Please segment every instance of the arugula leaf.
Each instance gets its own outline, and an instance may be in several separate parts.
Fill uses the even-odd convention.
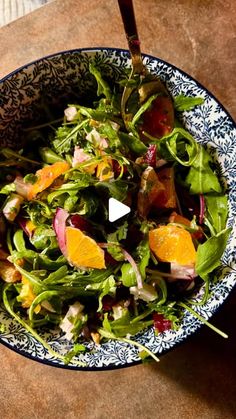
[[[13,299],[9,300],[8,297],[8,291],[11,291],[12,287],[12,284],[5,284],[3,291],[3,303],[6,309],[13,318],[21,325],[39,342],[43,345],[43,347],[47,349],[52,356],[62,360],[64,363],[65,361],[65,356],[62,355],[53,350],[51,346],[47,343],[47,341],[42,338],[28,323],[15,312],[13,307],[14,305],[15,300]],[[86,366],[86,364],[80,361],[76,361],[76,364],[82,366]]]
[[[148,148],[140,139],[136,134],[136,136],[133,134],[128,134],[120,131],[119,133],[119,137],[122,144],[127,147],[134,153],[138,155],[142,155],[146,152]]]
[[[112,96],[110,88],[108,84],[102,77],[101,73],[98,69],[98,68],[93,65],[95,64],[90,63],[89,65],[89,69],[90,73],[94,76],[97,82],[97,94],[98,96],[103,95],[109,100],[111,100],[111,96]]]
[[[118,180],[102,181],[99,182],[95,185],[97,189],[103,188],[107,188],[109,191],[110,196],[122,202],[126,198],[128,189],[128,185],[125,181],[117,179]]]
[[[18,265],[15,265],[16,269],[21,273],[23,277],[27,279],[30,283],[32,287],[34,292],[36,295],[43,291],[44,290],[46,290],[42,280],[37,276],[31,272],[29,272]]]
[[[44,280],[44,284],[51,285],[54,287],[58,285],[62,291],[62,293],[66,285],[72,287],[77,285],[82,287],[85,289],[86,286],[90,284],[98,283],[102,282],[109,277],[112,273],[113,269],[109,268],[103,270],[97,269],[92,269],[88,272],[89,271],[73,271],[67,274],[61,268],[55,271],[56,267],[53,272]]]
[[[129,287],[136,286],[137,284],[136,274],[133,269],[130,263],[124,263],[121,268],[121,278],[120,278],[124,286]]]
[[[217,176],[213,171],[210,165],[212,161],[211,157],[207,151],[201,146],[197,156],[193,162],[188,174],[185,180],[190,187],[190,193],[195,194],[204,194],[208,193],[215,192],[221,193],[222,189]]]
[[[118,337],[125,337],[129,334],[134,335],[140,332],[149,326],[153,325],[153,320],[141,321],[133,323],[131,323],[127,315],[127,319],[125,324],[123,317],[122,320],[119,319],[111,323],[112,332]]]
[[[121,240],[125,240],[127,237],[128,227],[128,223],[126,220],[122,225],[117,228],[115,232],[109,234],[108,237],[108,241],[115,242],[120,242]]]
[[[58,249],[58,244],[54,230],[47,225],[41,225],[37,227],[36,228],[34,232],[34,233],[30,239],[30,241],[36,249],[45,251],[45,249],[49,250],[54,250]]]
[[[0,149],[0,154],[1,154],[6,158],[10,158],[14,157],[22,161],[30,163],[41,166],[41,163],[37,162],[39,161],[32,160],[22,155],[23,150],[17,151],[11,150],[13,149],[6,147],[4,147]]]
[[[108,318],[108,313],[104,313],[104,319],[102,325],[104,329],[104,330],[111,334],[112,334],[111,326]]]
[[[207,218],[211,225],[213,230],[216,233],[218,233],[224,229],[225,229],[228,214],[227,201],[227,196],[225,195],[211,194],[213,195],[205,195],[204,197],[206,205],[206,211],[205,218]]]
[[[75,105],[78,110],[80,115],[81,115],[87,118],[89,118],[85,120],[87,121],[90,119],[93,119],[97,121],[104,122],[108,120],[116,120],[112,111],[112,110],[103,111],[98,109],[91,108],[79,105]]]
[[[107,312],[104,318],[103,325],[103,330],[108,333],[106,337],[103,333],[101,334],[105,337],[111,338],[112,335],[118,338],[126,337],[128,334],[133,335],[134,335],[143,330],[149,326],[153,324],[153,320],[139,321],[133,322],[128,309],[123,309],[123,315],[119,318],[115,320],[109,321],[107,314]]]
[[[57,269],[64,265],[65,265],[66,261],[65,257],[61,255],[56,259],[55,260],[50,258],[46,255],[41,253],[40,254],[33,250],[29,249],[24,249],[26,250],[18,251],[13,251],[11,255],[11,261],[16,264],[18,260],[23,259],[24,259],[33,266],[36,262],[42,269],[54,270]]]
[[[70,213],[75,211],[75,207],[78,201],[79,197],[80,196],[68,196],[65,200],[63,206],[63,207],[66,211]]]
[[[32,173],[27,174],[24,178],[24,182],[27,183],[32,184],[32,185],[36,183],[38,180],[38,176]]]
[[[69,196],[76,196],[81,189],[84,189],[88,187],[94,182],[92,178],[89,174],[83,174],[81,173],[79,177],[73,182],[64,183],[54,191],[49,194],[48,193],[47,199],[49,204],[51,204],[55,198],[65,193],[69,194]]]
[[[53,216],[53,212],[51,208],[44,202],[39,200],[35,201],[29,201],[29,202],[25,204],[25,209],[31,220],[33,224],[38,225],[44,224],[47,220],[52,218]]]
[[[80,130],[88,123],[89,119],[86,119],[71,128],[71,126],[67,125],[62,126],[57,129],[55,138],[52,142],[54,148],[56,152],[60,155],[61,155],[70,151],[72,147],[78,143],[79,133]]]
[[[137,260],[139,260],[138,264],[138,268],[141,275],[142,279],[146,279],[146,268],[149,262],[150,256],[150,251],[148,238],[146,237],[138,245],[135,253]],[[130,264],[131,263],[124,263],[121,268],[121,280],[124,286],[130,287],[138,285],[137,284],[137,277],[135,272],[133,268]],[[147,231],[146,230],[146,223],[143,223],[142,227],[141,225],[141,230]],[[115,241],[115,237],[113,237],[114,239]]]
[[[148,238],[146,238],[140,242],[137,248],[137,254],[140,260],[139,265],[138,263],[139,270],[143,279],[145,279],[146,275],[146,268],[148,265],[150,257],[150,251],[149,242]]]
[[[72,350],[69,351],[64,357],[64,361],[66,365],[68,365],[74,357],[82,352],[84,352],[86,351],[86,347],[82,344],[76,343],[75,345],[74,343]]]
[[[98,208],[99,204],[99,200],[95,193],[91,193],[91,191],[85,189],[81,192],[81,196],[78,204],[76,207],[76,212],[81,215],[85,215],[89,217],[95,214]]]
[[[16,187],[14,183],[9,183],[11,184],[8,184],[4,186],[0,189],[0,194],[9,195],[12,193],[10,192],[14,192],[16,191]]]
[[[171,161],[175,160],[179,163],[184,166],[191,166],[195,160],[198,154],[199,146],[195,140],[192,135],[183,128],[179,127],[175,127],[170,134],[161,138],[160,140],[156,140],[155,138],[151,138],[157,146],[161,156],[165,159]]]
[[[29,320],[32,321],[34,320],[34,312],[36,307],[44,301],[48,301],[55,296],[58,297],[58,293],[57,291],[49,290],[45,290],[47,291],[43,291],[36,296],[32,302],[29,309]],[[24,301],[24,297],[22,300],[22,295],[20,294],[17,298],[17,300],[21,302]]]
[[[231,232],[231,227],[223,230],[215,236],[212,237],[202,244],[199,245],[197,251],[196,273],[203,279],[207,279],[209,273],[210,273],[221,264],[220,259],[225,249],[229,236]]]
[[[102,309],[102,300],[104,296],[110,294],[114,294],[115,292],[115,280],[113,275],[111,275],[103,281],[99,283],[88,284],[86,288],[86,289],[93,290],[100,292],[98,300],[99,302],[99,306],[97,310],[97,311],[101,311]]]
[[[152,103],[160,94],[161,93],[157,93],[150,96],[146,101],[138,110],[133,117],[132,121],[131,121],[130,125],[134,128],[140,118],[144,112],[146,112],[150,107]]]
[[[98,132],[104,137],[108,139],[109,146],[110,148],[115,150],[120,147],[121,143],[116,129],[113,128],[110,121],[107,121],[99,127],[98,128]]]
[[[48,147],[40,147],[39,150],[40,155],[42,159],[42,161],[48,164],[52,164],[56,162],[61,161],[63,162],[64,160],[63,158],[56,154],[53,150]]]
[[[64,361],[66,365],[68,365],[74,357],[74,356],[78,355],[82,352],[84,352],[86,351],[86,347],[83,345],[79,343],[75,343],[72,349],[68,352],[67,353],[64,357]]]
[[[204,103],[204,99],[200,97],[188,97],[181,94],[174,98],[174,108],[178,111],[186,111],[190,110],[194,107],[198,105],[202,105]]]
[[[120,243],[121,240],[125,240],[127,236],[128,228],[128,224],[126,220],[125,223],[119,227],[117,229],[115,232],[108,234],[107,238],[107,242],[110,244],[107,250],[112,257],[116,260],[118,261],[122,261],[124,260],[124,256],[121,250]]]
[[[68,270],[67,266],[63,265],[49,274],[45,280],[44,278],[44,285],[47,284],[47,285],[50,284],[56,283],[62,279],[68,274]]]

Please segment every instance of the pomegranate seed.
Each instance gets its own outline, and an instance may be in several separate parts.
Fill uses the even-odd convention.
[[[163,314],[155,313],[153,314],[154,326],[154,327],[157,332],[161,333],[167,330],[171,329],[171,321],[164,318]]]

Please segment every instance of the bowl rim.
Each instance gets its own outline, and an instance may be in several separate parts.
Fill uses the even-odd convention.
[[[10,345],[0,337],[0,343],[8,349],[14,352],[23,357],[40,364],[55,368],[80,372],[94,372],[120,370],[120,369],[129,368],[143,364],[142,359],[121,365],[110,365],[99,367],[91,366],[93,367],[86,367],[68,365],[55,362],[35,357],[29,354],[28,353]],[[189,339],[183,338],[172,347],[168,349],[164,349],[158,356],[161,362],[162,357],[171,352],[185,343],[190,341],[197,335],[201,333],[202,329],[208,330],[209,329],[203,322],[187,337]],[[227,302],[234,292],[236,297],[236,282],[233,287],[221,304],[214,312],[210,318],[214,318],[219,311]],[[154,360],[151,359],[150,362],[154,363]]]
[[[53,58],[53,57],[70,53],[82,52],[105,51],[116,51],[122,53],[130,54],[129,50],[121,48],[109,47],[104,46],[102,47],[92,47],[74,48],[67,50],[63,50],[49,54],[33,60],[21,66],[4,76],[0,80],[0,84],[2,83],[12,76],[24,69],[45,59]],[[208,89],[195,78],[193,77],[187,72],[178,67],[171,63],[158,57],[153,56],[153,55],[142,52],[142,58],[148,58],[159,61],[161,63],[165,64],[170,67],[171,67],[175,70],[180,71],[184,75],[190,78],[201,88],[206,91],[207,94],[218,103],[223,110],[231,121],[236,129],[236,123],[230,113],[226,108],[215,95],[211,93]],[[131,57],[128,58],[131,60]]]
[[[49,366],[68,370],[89,372],[90,371],[106,371],[127,368],[137,365],[142,364],[142,360],[132,361],[132,362],[120,365],[110,365],[99,367],[94,366],[92,367],[83,367],[63,364],[49,360],[40,358],[36,356],[33,356],[25,351],[11,345],[0,337],[0,343],[9,349],[22,356],[36,362]],[[13,76],[25,69],[46,59],[48,59],[62,55],[80,53],[106,51],[115,51],[119,53],[127,54],[128,61],[131,61],[130,53],[127,49],[103,46],[101,47],[92,47],[74,48],[67,50],[63,50],[49,54],[33,60],[21,66],[4,76],[0,80],[0,85]],[[170,67],[191,79],[195,84],[206,92],[209,97],[217,103],[229,119],[232,125],[232,128],[236,128],[236,122],[222,103],[218,100],[216,96],[209,91],[206,87],[195,78],[185,71],[171,63],[158,57],[142,52],[142,58],[147,58],[154,60]],[[215,315],[227,301],[229,296],[236,290],[236,281],[230,292],[226,296],[220,305],[215,310],[208,319],[213,318]],[[173,347],[163,350],[157,357],[161,357],[187,341],[183,336],[180,341],[176,343]],[[188,341],[194,337],[205,326],[202,322],[196,328],[188,337]]]

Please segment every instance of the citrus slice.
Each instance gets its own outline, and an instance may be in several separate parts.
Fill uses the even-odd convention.
[[[34,300],[36,296],[34,292],[31,284],[29,280],[23,276],[22,277],[22,287],[19,296],[19,301],[21,301],[22,307],[25,308],[29,308]],[[36,314],[40,312],[41,308],[42,307],[38,304],[35,308],[34,311]]]
[[[196,252],[190,233],[183,228],[177,226],[167,225],[165,226],[161,226],[149,232],[149,242],[150,248],[159,260],[165,262],[174,262],[181,265],[190,265],[196,263]]]
[[[103,157],[101,162],[97,164],[96,177],[101,181],[105,181],[110,179],[113,178],[114,174],[112,168],[112,159],[107,157]]]
[[[55,162],[54,164],[46,166],[36,172],[37,179],[35,183],[31,185],[30,186],[27,195],[28,200],[34,199],[36,195],[44,190],[50,186],[54,181],[56,179],[70,168],[69,164],[66,161],[62,162],[58,161],[60,162]]]
[[[139,215],[143,217],[147,216],[154,202],[157,201],[163,200],[163,196],[165,192],[165,187],[160,181],[153,167],[149,166],[144,170],[141,177],[140,188],[138,195],[138,202],[137,204]]]
[[[102,269],[106,268],[105,263],[105,256],[104,252],[98,245],[95,240],[85,234],[80,230],[76,228],[68,226],[66,229],[66,240],[67,258],[70,263],[74,266],[80,268],[91,268]]]

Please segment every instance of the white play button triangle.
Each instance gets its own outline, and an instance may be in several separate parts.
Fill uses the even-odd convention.
[[[113,198],[110,198],[109,200],[108,207],[108,211],[109,221],[112,222],[116,221],[117,220],[127,214],[131,211],[130,207],[129,207],[121,202]]]

